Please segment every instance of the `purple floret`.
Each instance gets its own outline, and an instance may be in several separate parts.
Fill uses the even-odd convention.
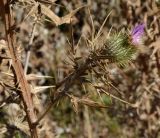
[[[134,28],[131,33],[132,41],[133,44],[138,45],[142,43],[142,37],[144,33],[144,31],[145,25],[143,24],[139,25],[138,25],[135,27]]]

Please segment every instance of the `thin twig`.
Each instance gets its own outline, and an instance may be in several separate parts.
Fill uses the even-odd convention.
[[[31,47],[33,42],[35,31],[37,21],[35,21],[33,25],[32,30],[30,36],[29,43],[27,49],[27,57],[26,58],[24,71],[25,75],[27,74],[28,66],[31,52]]]
[[[109,12],[109,13],[103,22],[103,23],[100,28],[95,38],[96,41],[100,36],[102,32],[102,30],[106,22],[110,15],[111,15],[112,11]]]

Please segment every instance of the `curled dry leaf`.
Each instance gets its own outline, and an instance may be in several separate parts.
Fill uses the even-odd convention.
[[[85,97],[79,98],[72,95],[68,95],[70,94],[67,95],[71,98],[71,102],[73,103],[73,107],[75,112],[78,112],[78,103],[86,105],[92,107],[101,108],[105,108],[109,107],[98,102],[96,102],[92,100],[87,97]]]
[[[93,107],[103,108],[107,108],[109,106],[106,106],[98,102],[96,102],[86,97],[82,98],[79,100],[79,103]]]
[[[33,74],[27,74],[26,77],[28,81],[34,80],[47,79],[53,79],[53,77],[51,76],[46,76]]]
[[[45,15],[52,21],[56,24],[56,26],[66,23],[70,23],[72,17],[74,20],[73,16],[82,8],[86,6],[82,6],[72,11],[68,14],[62,17],[58,17],[50,8],[42,4],[41,5],[42,13]]]

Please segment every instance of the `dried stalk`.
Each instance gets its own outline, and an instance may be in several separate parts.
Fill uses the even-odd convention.
[[[31,92],[27,81],[25,77],[23,68],[21,63],[17,56],[16,49],[16,44],[14,36],[13,30],[11,30],[11,29],[13,25],[13,19],[11,15],[12,15],[10,9],[10,5],[9,7],[10,0],[1,0],[0,3],[0,7],[5,26],[6,38],[6,40],[8,44],[8,48],[10,52],[10,55],[12,59],[13,67],[15,72],[15,76],[20,87],[21,91],[21,93],[20,93],[23,100],[24,108],[27,116],[27,120],[30,128],[31,136],[33,138],[38,138],[38,136],[36,126],[33,125],[37,118],[34,112],[34,108],[32,99],[31,94]]]
[[[85,106],[84,109],[84,111],[83,115],[84,113],[85,122],[85,126],[84,127],[87,133],[87,137],[90,138],[94,137],[93,136],[92,134],[93,134],[91,123],[89,113],[88,106]]]

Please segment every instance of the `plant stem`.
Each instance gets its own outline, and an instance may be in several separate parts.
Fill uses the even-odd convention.
[[[24,74],[24,71],[21,63],[19,59],[18,58],[16,50],[16,43],[14,34],[12,29],[11,29],[13,26],[13,20],[10,8],[10,0],[0,0],[0,7],[3,21],[4,21],[6,36],[6,40],[8,44],[8,48],[10,52],[10,54],[12,61],[15,74],[15,76],[20,87],[21,91],[20,95],[21,95],[23,101],[24,107],[25,112],[26,112],[28,124],[29,124],[31,136],[33,138],[38,138],[37,130],[35,125],[33,125],[34,123],[37,119],[36,115],[34,112],[34,108],[32,99],[31,94],[30,88]]]

